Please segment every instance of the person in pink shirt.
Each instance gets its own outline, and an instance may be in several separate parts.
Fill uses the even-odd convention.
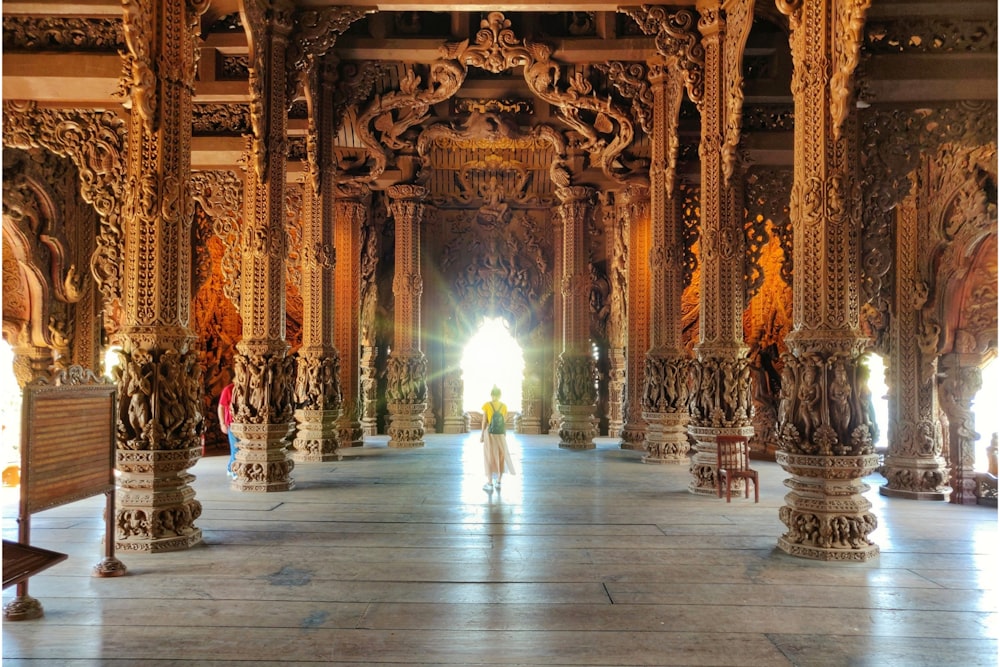
[[[232,466],[234,462],[237,449],[237,438],[229,428],[233,420],[232,403],[233,384],[229,383],[223,389],[220,395],[218,406],[218,417],[221,431],[227,435],[230,446],[230,457],[227,467],[227,473],[230,478],[234,478],[234,474],[232,471]]]

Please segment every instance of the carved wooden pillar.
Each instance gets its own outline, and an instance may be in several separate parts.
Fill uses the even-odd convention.
[[[562,351],[558,358],[556,373],[556,405],[561,417],[559,433],[561,448],[590,449],[595,448],[596,424],[594,410],[597,398],[596,379],[596,366],[589,344],[589,302],[590,280],[587,263],[586,230],[593,208],[594,189],[582,185],[558,188],[556,193],[560,201],[557,214],[562,218],[563,227],[562,240],[563,271],[561,277],[561,291],[563,304]]]
[[[342,185],[337,192],[334,236],[338,257],[334,278],[335,306],[337,315],[334,325],[334,340],[341,359],[340,380],[342,392],[341,414],[337,424],[338,440],[341,447],[363,446],[361,387],[361,343],[360,338],[361,294],[362,232],[367,219],[370,202],[370,190],[366,185]]]
[[[649,347],[650,325],[650,294],[651,280],[649,263],[651,236],[650,190],[644,187],[632,186],[623,191],[622,201],[628,241],[627,282],[627,346],[625,351],[626,373],[625,401],[626,409],[621,445],[623,449],[644,449],[648,425],[643,415],[643,378],[645,353]]]
[[[788,529],[777,545],[789,554],[818,560],[865,561],[878,556],[879,548],[867,538],[877,523],[863,494],[869,488],[861,480],[879,465],[872,440],[867,373],[860,358],[867,342],[859,330],[860,210],[856,175],[857,145],[851,81],[857,59],[868,0],[806,0],[802,2],[778,1],[778,8],[789,16],[794,69],[792,83],[795,108],[794,180],[790,208],[794,239],[793,332],[786,338],[790,352],[784,355],[778,423],[780,451],[776,455],[778,463],[792,475],[785,485],[790,488],[779,516]]]
[[[298,352],[295,397],[297,430],[292,445],[292,459],[298,462],[339,460],[336,423],[341,413],[340,357],[334,340],[335,298],[334,280],[336,257],[334,243],[335,214],[334,210],[336,165],[332,147],[336,131],[333,92],[336,76],[335,66],[322,61],[312,61],[306,73],[305,84],[309,122],[307,138],[308,154],[308,176],[304,191],[304,220],[301,243],[303,318],[302,345]]]
[[[615,438],[622,438],[626,420],[628,379],[626,349],[628,342],[628,316],[627,312],[628,292],[628,242],[627,207],[622,206],[622,197],[616,194],[613,207],[604,207],[612,209],[612,214],[604,216],[605,253],[608,258],[608,273],[610,312],[607,329],[608,353],[608,436]],[[622,448],[634,448],[632,444],[621,441]]]
[[[424,208],[423,200],[427,193],[426,188],[416,185],[400,184],[389,187],[390,204],[395,220],[395,273],[393,283],[395,302],[394,325],[394,344],[388,360],[387,406],[391,423],[388,429],[390,447],[422,447],[424,433],[423,414],[427,406],[426,359],[421,349],[421,299],[423,290],[420,259],[420,229]]]
[[[649,308],[649,348],[646,354],[641,399],[643,416],[648,424],[645,435],[645,463],[688,464],[688,359],[683,346],[683,331],[681,303],[684,286],[684,256],[683,225],[675,185],[675,170],[678,118],[684,87],[681,71],[676,65],[681,50],[674,46],[669,57],[653,59],[649,64],[654,104],[653,115],[651,182],[651,247],[648,257],[650,277],[648,294]]]
[[[272,492],[289,490],[295,486],[289,474],[294,466],[286,448],[294,427],[293,414],[295,363],[285,339],[285,310],[284,306],[287,247],[284,212],[287,143],[286,88],[286,50],[293,23],[291,5],[275,3],[266,7],[253,0],[241,3],[241,14],[250,45],[251,136],[245,176],[240,307],[244,333],[234,358],[234,421],[231,428],[239,440],[232,489],[244,491]]]
[[[752,436],[753,430],[750,419],[750,369],[743,337],[744,281],[743,203],[740,177],[732,177],[735,146],[739,138],[739,120],[742,109],[740,60],[752,19],[752,0],[726,2],[724,18],[720,1],[706,0],[697,4],[701,17],[698,25],[704,47],[704,90],[701,108],[701,248],[700,341],[696,347],[697,359],[690,362],[691,385],[689,434],[696,440],[696,452],[691,467],[692,479],[688,490],[695,494],[716,495],[716,438],[722,434]],[[734,137],[731,126],[734,121],[736,125]]]
[[[202,511],[187,471],[200,457],[202,413],[200,368],[190,329],[192,204],[189,191],[192,102],[199,18],[208,2],[159,3],[154,0],[127,0],[124,4],[124,30],[128,50],[125,56],[130,72],[127,169],[127,193],[123,207],[124,245],[122,355],[119,401],[122,417],[116,454],[120,490],[116,495],[116,547],[124,551],[159,552],[185,549],[201,541],[201,530],[193,524]],[[123,534],[121,526],[140,526]]]
[[[360,336],[361,354],[360,361],[361,427],[364,435],[376,435],[378,431],[378,394],[377,365],[378,351],[376,333],[376,306],[378,298],[378,287],[376,277],[381,251],[381,226],[376,219],[375,212],[370,205],[365,210],[366,216],[362,222],[361,235],[360,278],[359,282],[360,294]]]
[[[455,359],[448,367],[454,369],[447,372],[443,382],[443,433],[466,433],[468,429],[465,418],[464,405],[464,383],[461,370],[456,368],[461,359]],[[455,356],[459,356],[456,351]]]
[[[919,232],[917,200],[910,198],[896,208],[898,216],[895,265],[894,315],[890,329],[892,357],[888,367],[890,394],[890,413],[895,417],[890,420],[888,438],[889,446],[881,472],[888,482],[879,489],[881,495],[914,499],[947,500],[950,495],[948,464],[942,454],[944,442],[940,424],[937,385],[938,368],[937,335],[933,336],[932,345],[926,345],[927,337],[922,335],[925,324],[922,309],[926,300],[927,290],[919,271]]]
[[[553,291],[555,295],[553,302],[553,356],[553,381],[552,404],[548,433],[558,432],[562,420],[562,416],[559,411],[558,388],[559,364],[557,351],[561,351],[563,346],[564,299],[562,297],[562,283],[565,263],[564,259],[562,238],[564,233],[565,225],[559,210],[554,210],[550,218],[553,232],[554,253],[553,262]]]
[[[975,427],[975,415],[973,411],[973,401],[982,386],[981,359],[979,354],[967,355],[959,353],[949,353],[940,358],[939,367],[942,377],[939,387],[941,405],[948,419],[948,441],[950,450],[952,502],[960,504],[976,504],[975,443],[979,436]]]

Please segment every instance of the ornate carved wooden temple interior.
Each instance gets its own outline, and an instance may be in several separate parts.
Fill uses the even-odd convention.
[[[995,1],[809,0],[702,0],[686,4],[626,6],[596,1],[504,4],[502,12],[480,3],[94,0],[80,3],[7,0],[3,3],[3,332],[21,385],[73,365],[104,373],[107,350],[118,353],[116,542],[120,550],[176,552],[201,542],[200,506],[186,473],[208,447],[221,445],[214,409],[223,386],[233,381],[237,455],[231,489],[245,493],[290,491],[296,464],[331,460],[375,434],[388,434],[390,447],[421,447],[427,433],[462,433],[477,426],[463,396],[462,351],[486,320],[499,317],[524,354],[516,427],[520,434],[558,434],[559,447],[588,450],[599,436],[615,438],[649,462],[690,468],[690,493],[715,497],[717,437],[746,436],[754,457],[774,459],[788,474],[779,549],[810,560],[866,561],[879,555],[861,479],[879,468],[885,496],[970,504],[996,497],[995,444],[992,475],[976,469],[977,426],[972,412],[984,369],[997,353],[997,9]],[[889,423],[878,433],[866,361],[874,354],[885,360]]]

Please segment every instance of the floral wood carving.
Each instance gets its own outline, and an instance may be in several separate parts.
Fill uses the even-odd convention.
[[[72,160],[80,175],[80,192],[84,200],[94,206],[101,220],[95,252],[91,260],[91,269],[103,297],[105,309],[112,312],[121,295],[123,238],[121,215],[125,177],[125,155],[127,147],[127,128],[125,122],[112,112],[100,111],[43,109],[30,102],[3,102],[3,143],[7,146],[22,148],[41,147]]]
[[[121,20],[109,18],[88,18],[41,16],[36,17],[28,16],[7,15],[3,16],[3,46],[5,51],[64,51],[69,52],[92,51],[115,53],[123,49],[125,45]]]

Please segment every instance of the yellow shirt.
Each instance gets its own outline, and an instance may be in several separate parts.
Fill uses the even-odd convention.
[[[492,419],[494,411],[492,401],[491,401],[484,404],[482,408],[484,415],[483,429],[487,428]],[[507,414],[507,406],[501,402],[499,404],[499,411],[503,416],[506,422]]]

